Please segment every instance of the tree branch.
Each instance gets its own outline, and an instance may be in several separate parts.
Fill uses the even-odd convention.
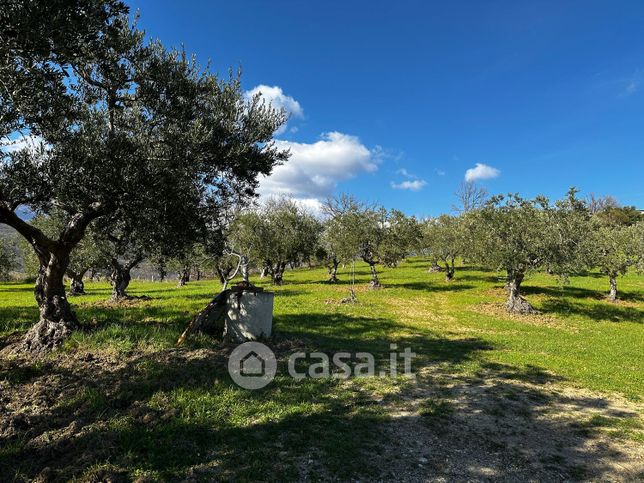
[[[11,209],[4,203],[0,202],[0,223],[4,223],[12,227],[32,245],[42,247],[50,251],[54,251],[57,247],[56,242],[45,235],[42,231],[23,220]]]

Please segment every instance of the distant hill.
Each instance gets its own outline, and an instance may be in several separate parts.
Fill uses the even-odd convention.
[[[24,268],[24,265],[20,250],[19,251],[18,244],[19,236],[17,232],[11,227],[4,224],[0,224],[0,239],[10,239],[10,246],[13,247],[16,253],[18,260],[17,259],[18,264],[17,271],[22,272]]]

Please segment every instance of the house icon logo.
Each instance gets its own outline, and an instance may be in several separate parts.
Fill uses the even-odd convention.
[[[235,383],[243,388],[252,390],[262,388],[269,384],[276,374],[277,364],[275,356],[271,349],[261,343],[252,341],[244,343],[236,347],[232,352],[229,358],[228,365],[229,374]]]
[[[244,376],[262,376],[265,372],[266,362],[261,356],[254,351],[252,351],[245,356],[244,356],[240,362],[240,374]]]

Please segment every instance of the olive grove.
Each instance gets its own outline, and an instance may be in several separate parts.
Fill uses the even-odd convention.
[[[278,150],[271,140],[274,132],[285,120],[285,114],[270,107],[258,96],[245,101],[238,76],[222,80],[202,69],[183,51],[168,51],[158,42],[144,42],[142,32],[128,22],[128,8],[120,0],[73,0],[68,2],[4,3],[0,11],[0,138],[13,145],[0,152],[0,222],[14,228],[31,246],[40,262],[35,292],[41,319],[26,335],[23,348],[37,353],[59,344],[79,323],[66,297],[63,278],[68,269],[72,251],[84,237],[89,224],[106,216],[121,220],[145,220],[148,226],[161,227],[168,236],[203,224],[203,207],[214,209],[225,196],[252,196],[260,174],[269,174],[274,166],[288,157],[288,152]],[[64,224],[57,236],[49,236],[18,214],[20,209],[47,214],[54,207],[64,215]],[[46,23],[48,29],[36,28]]]

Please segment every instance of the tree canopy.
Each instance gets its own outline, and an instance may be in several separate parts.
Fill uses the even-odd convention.
[[[455,260],[464,253],[467,245],[467,239],[465,235],[465,226],[463,218],[447,215],[441,215],[440,217],[433,219],[426,220],[423,225],[423,236],[422,245],[425,252],[429,254],[434,264],[442,263],[444,265],[447,281],[451,281],[454,277],[455,269]]]
[[[287,198],[273,198],[268,200],[261,206],[254,210],[249,210],[239,215],[233,224],[230,231],[230,245],[240,254],[248,257],[255,264],[267,269],[271,276],[274,283],[281,284],[284,272],[288,264],[297,265],[307,261],[313,257],[318,243],[318,238],[322,229],[321,223],[292,200]]]
[[[62,278],[68,268],[70,253],[83,237],[88,225],[97,218],[113,217],[147,229],[169,248],[184,243],[179,234],[197,233],[227,199],[253,196],[259,174],[269,174],[275,165],[287,159],[288,152],[278,149],[272,141],[273,132],[285,121],[285,113],[272,108],[258,96],[246,101],[237,75],[222,80],[202,68],[183,51],[168,51],[158,42],[144,43],[142,32],[128,22],[126,6],[114,0],[3,3],[0,13],[0,114],[0,134],[6,141],[0,157],[0,222],[14,227],[33,247],[41,265],[35,294],[42,313],[39,324],[27,335],[26,348],[38,351],[59,343],[78,323],[65,297]],[[16,214],[20,207],[36,213],[49,213],[54,207],[64,215],[64,227],[55,237],[48,236]]]
[[[586,240],[589,228],[589,213],[584,203],[576,198],[576,190],[571,189],[567,197],[551,205],[546,197],[538,197],[532,200],[526,200],[517,195],[500,196],[494,197],[474,215],[474,233],[468,253],[472,258],[485,266],[498,270],[504,270],[507,274],[508,301],[507,306],[509,311],[525,313],[534,312],[533,307],[520,295],[520,288],[526,273],[541,268],[545,268],[554,273],[564,277],[570,273],[585,268],[587,260]]]
[[[595,228],[591,237],[594,250],[591,257],[592,264],[598,267],[600,271],[608,276],[610,285],[609,300],[613,301],[617,300],[617,276],[626,274],[631,267],[639,271],[644,271],[644,220],[634,225],[626,226],[609,226],[601,225]]]

